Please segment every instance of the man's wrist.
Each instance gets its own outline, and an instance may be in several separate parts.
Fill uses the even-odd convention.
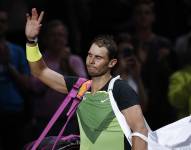
[[[38,44],[31,46],[33,45],[27,44],[26,45],[26,52],[27,60],[30,62],[35,62],[41,59],[42,57],[42,55],[39,50]]]
[[[37,37],[33,39],[28,39],[27,37],[26,43],[30,45],[36,45],[38,42],[38,38]]]

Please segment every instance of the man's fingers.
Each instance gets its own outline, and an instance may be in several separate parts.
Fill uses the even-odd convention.
[[[38,14],[36,8],[33,8],[31,14],[32,14],[31,19],[33,20],[37,20],[38,18]]]
[[[40,14],[40,16],[39,16],[37,11],[36,8],[32,8],[31,13],[31,18],[30,15],[27,13],[26,17],[27,15],[27,21],[30,20],[35,20],[40,24],[42,20],[44,15],[44,11],[43,10]]]
[[[27,22],[28,21],[29,21],[31,17],[30,16],[28,12],[26,15]]]
[[[44,15],[44,11],[43,10],[40,14],[39,18],[38,19],[38,23],[40,24],[42,20]]]

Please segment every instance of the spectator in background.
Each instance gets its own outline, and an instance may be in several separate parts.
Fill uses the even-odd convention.
[[[186,32],[188,33],[182,35],[175,40],[175,47],[174,49],[178,59],[178,65],[179,69],[174,73],[171,75],[169,85],[168,93],[169,101],[174,108],[176,109],[177,113],[178,119],[180,119],[191,114],[191,31]],[[184,8],[188,15],[187,18],[187,25],[190,29],[191,25],[191,11],[190,13],[191,6],[191,2],[185,0],[184,2],[186,7]]]
[[[41,36],[43,36],[42,38],[40,37],[42,46],[45,51],[45,56],[46,54],[48,58],[53,61],[54,60],[58,61],[59,60],[61,66],[60,67],[65,69],[64,72],[66,74],[74,75],[78,75],[82,77],[87,77],[87,75],[85,67],[82,59],[80,56],[73,54],[68,42],[68,37],[69,35],[67,27],[61,20],[51,20],[46,26],[42,32]]]
[[[148,95],[148,107],[147,112],[145,115],[150,125],[153,130],[157,129],[175,120],[176,117],[173,109],[170,105],[168,101],[167,93],[168,87],[168,81],[169,77],[175,69],[176,65],[174,60],[175,58],[171,48],[171,44],[170,40],[153,32],[153,25],[155,20],[154,7],[154,2],[149,2],[141,1],[135,5],[134,9],[134,13],[133,20],[135,29],[132,35],[132,39],[136,54],[138,58],[141,63],[141,76]]]
[[[182,68],[171,75],[170,79],[168,92],[169,100],[172,106],[176,108],[178,117],[178,119],[188,116],[191,114],[191,58],[191,50],[189,50],[188,52],[187,50],[187,54],[184,58],[184,63],[182,63]]]
[[[0,128],[0,138],[3,150],[9,150],[13,149],[16,150],[20,150],[22,146],[23,142],[23,128],[25,124],[25,103],[28,99],[27,95],[29,87],[29,68],[26,60],[25,53],[24,49],[20,46],[7,40],[6,38],[6,34],[8,30],[8,15],[5,10],[1,9],[0,12],[0,121],[1,119]]]
[[[42,33],[40,37],[41,44],[39,46],[43,47],[44,51],[43,52],[44,58],[50,68],[62,74],[67,75],[73,76],[75,75],[83,77],[87,77],[85,67],[82,59],[80,56],[72,54],[72,53],[68,44],[68,38],[69,34],[66,26],[59,20],[52,20],[45,25],[45,29]],[[66,95],[64,95],[50,88],[44,84],[39,80],[33,77],[31,85],[32,85],[32,91],[31,93],[33,104],[34,113],[33,114],[32,127],[33,131],[32,130],[33,137],[39,136],[43,129],[51,118],[54,113],[60,105]],[[59,131],[62,127],[67,118],[66,115],[68,109],[64,109],[66,110],[50,131],[49,134],[52,135],[57,135]],[[78,133],[78,127],[76,117],[73,117],[65,131],[65,135]],[[28,133],[28,137],[32,133]]]
[[[134,52],[134,48],[133,48],[131,36],[127,33],[120,33],[117,37],[116,42],[117,40],[119,64],[116,73],[119,74],[124,79],[126,79],[131,87],[137,92],[140,98],[140,104],[142,108],[144,114],[145,111],[146,113],[147,105],[147,96],[141,77],[141,64],[137,58]]]

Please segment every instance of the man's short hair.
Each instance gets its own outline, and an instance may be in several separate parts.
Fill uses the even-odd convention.
[[[105,47],[108,51],[108,56],[110,60],[114,58],[117,58],[117,46],[115,41],[114,40],[113,36],[111,35],[100,35],[95,38],[94,39],[92,42],[93,45],[93,43],[95,44],[99,47]]]

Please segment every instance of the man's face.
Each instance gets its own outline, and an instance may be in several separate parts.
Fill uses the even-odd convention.
[[[108,72],[109,70],[110,72],[111,67],[109,67],[109,63],[110,63],[108,55],[108,50],[104,47],[99,47],[95,44],[91,44],[93,45],[91,46],[89,52],[88,50],[88,55],[86,59],[86,64],[88,72],[91,77],[96,77],[101,76]]]

